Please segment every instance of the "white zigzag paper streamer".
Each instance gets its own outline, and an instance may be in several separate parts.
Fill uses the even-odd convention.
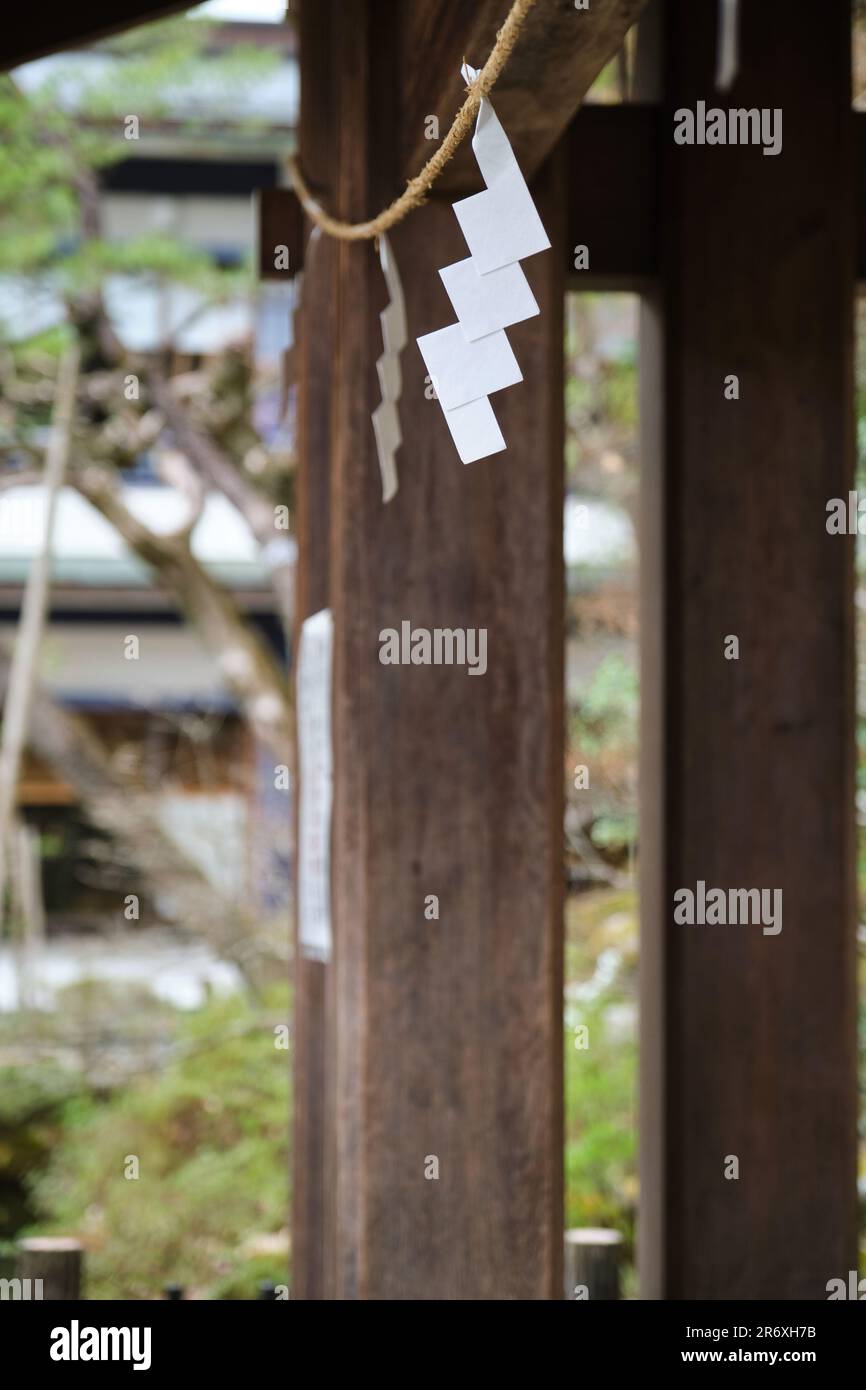
[[[389,302],[380,315],[385,352],[376,363],[382,396],[382,401],[372,415],[383,490],[383,502],[388,503],[398,491],[398,481],[395,455],[402,442],[402,436],[397,407],[402,389],[402,378],[399,357],[408,340],[408,332],[404,297],[400,277],[387,236],[383,232],[378,239],[381,266],[389,293]]]
[[[507,137],[488,99],[482,99],[471,144],[487,189],[454,204],[454,211],[471,253],[469,257],[439,271],[459,322],[416,339],[462,462],[469,463],[507,448],[488,396],[524,379],[504,329],[540,313],[519,261],[551,246]],[[465,64],[461,72],[468,83],[476,78],[479,72]]]

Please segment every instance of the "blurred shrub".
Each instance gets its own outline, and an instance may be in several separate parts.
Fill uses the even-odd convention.
[[[21,1226],[32,1219],[33,1213],[28,1203],[25,1185],[27,1176],[46,1162],[58,1140],[61,1129],[61,1119],[65,1104],[83,1088],[78,1075],[53,1063],[26,1066],[0,1066],[0,1275],[9,1276],[14,1258],[14,1237]]]
[[[253,1297],[260,1279],[288,1284],[288,1239],[285,1232],[289,1193],[290,1052],[275,1046],[274,1027],[288,1019],[288,990],[279,986],[257,1005],[239,996],[218,1000],[178,1021],[175,1057],[157,1074],[151,1074],[115,1092],[108,1101],[78,1097],[65,1107],[63,1132],[48,1166],[33,1179],[33,1197],[44,1217],[37,1231],[80,1236],[87,1250],[87,1298],[156,1299],[167,1282],[181,1283],[195,1297]],[[140,1177],[123,1176],[130,1155],[138,1158]]]
[[[604,1226],[620,1230],[626,1241],[626,1262],[632,1256],[637,1195],[636,1154],[637,1018],[636,1003],[637,934],[636,927],[637,899],[635,889],[619,892],[602,889],[568,898],[566,909],[565,1106],[565,1226]],[[577,1032],[585,1026],[588,1035]]]

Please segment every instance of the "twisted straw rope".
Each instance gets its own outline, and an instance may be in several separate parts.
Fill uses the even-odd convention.
[[[425,196],[450,160],[471,128],[483,97],[488,95],[507,64],[529,11],[533,8],[538,0],[514,0],[504,24],[498,32],[495,45],[486,63],[473,83],[467,87],[467,97],[458,111],[444,140],[419,173],[409,181],[403,193],[373,219],[358,223],[342,221],[331,216],[313,197],[295,160],[291,159],[288,166],[293,187],[308,216],[326,234],[345,241],[355,241],[375,238],[398,223],[412,210],[423,204]]]

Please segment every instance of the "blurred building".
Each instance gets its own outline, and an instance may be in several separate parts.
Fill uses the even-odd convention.
[[[211,654],[114,530],[77,492],[67,488],[60,499],[55,526],[51,615],[41,657],[41,681],[65,706],[88,714],[109,746],[128,749],[161,797],[166,827],[220,891],[244,897],[255,884],[271,907],[287,893],[288,861],[281,851],[278,865],[262,862],[272,842],[261,823],[281,824],[279,838],[286,844],[285,791],[273,806],[273,770],[254,747]],[[206,252],[219,267],[240,266],[252,258],[255,236],[254,192],[281,183],[281,165],[293,143],[299,91],[295,36],[290,25],[229,22],[214,25],[209,43],[216,51],[247,42],[273,51],[275,62],[260,82],[215,89],[203,64],[198,82],[186,83],[158,120],[143,121],[126,157],[103,172],[101,214],[106,238],[121,241],[159,232]],[[248,345],[260,370],[255,424],[270,443],[283,444],[291,427],[281,407],[280,362],[291,336],[292,284],[268,282],[234,301],[192,316],[198,305],[194,291],[116,275],[106,285],[106,300],[116,331],[129,348],[145,352],[172,337],[176,356],[190,369],[231,345]],[[115,897],[102,893],[88,863],[92,831],[79,820],[75,789],[30,755],[20,783],[19,804],[42,831],[45,900],[50,930],[96,925]],[[193,551],[283,657],[283,644],[268,580],[245,520],[221,494],[211,494],[193,534]],[[45,500],[40,486],[5,492],[0,517],[0,643],[11,648],[28,569],[42,541]],[[15,81],[28,92],[63,75],[60,98],[73,111],[81,86],[118,60],[102,46],[37,59],[15,70]],[[132,512],[154,530],[169,530],[184,517],[184,498],[159,480],[152,457],[144,456],[127,476],[123,498]],[[0,277],[0,317],[9,336],[30,337],[63,319],[63,306],[48,293],[37,301],[21,282]],[[125,636],[140,638],[142,660],[122,660]]]

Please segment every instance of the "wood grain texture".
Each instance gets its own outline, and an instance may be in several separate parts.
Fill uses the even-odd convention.
[[[383,507],[370,414],[379,396],[375,368],[386,289],[372,247],[339,245],[332,299],[336,327],[330,366],[317,382],[331,397],[330,599],[335,615],[333,898],[335,935],[332,1009],[326,1004],[324,1076],[333,1075],[332,1140],[307,1079],[297,1094],[300,1133],[324,1124],[323,1163],[334,1162],[318,1208],[308,1206],[309,1232],[295,1251],[296,1285],[319,1219],[327,1296],[374,1299],[562,1297],[562,1041],[561,904],[563,587],[562,582],[562,312],[565,203],[562,165],[548,167],[535,192],[556,251],[524,263],[543,313],[510,335],[526,381],[493,399],[509,444],[507,453],[465,469],[457,457],[437,402],[425,399],[425,368],[413,342],[405,351],[399,495]],[[396,174],[393,54],[383,40],[387,4],[359,3],[339,14],[334,72],[340,103],[335,202],[343,216],[355,216]],[[454,319],[437,268],[464,252],[451,209],[432,205],[415,214],[392,238],[414,337]],[[378,662],[379,631],[408,617],[418,626],[487,627],[490,669],[479,678],[460,667],[384,667]],[[310,982],[301,974],[297,1030],[311,1027]],[[440,921],[424,918],[425,895],[440,896]],[[440,1159],[439,1181],[423,1176],[427,1155]],[[336,1225],[326,1227],[332,1197]]]
[[[852,540],[826,534],[826,502],[853,487],[853,373],[854,225],[850,96],[850,6],[842,0],[823,6],[819,26],[810,0],[767,0],[743,7],[742,73],[728,100],[713,99],[715,0],[673,0],[668,15],[662,307],[665,321],[664,552],[643,585],[662,585],[665,605],[644,644],[656,644],[663,694],[655,737],[666,753],[655,797],[659,821],[657,895],[642,897],[643,950],[657,956],[664,1002],[649,994],[642,1048],[659,1090],[645,1098],[660,1119],[655,1133],[644,1125],[646,1160],[640,1198],[647,1212],[660,1214],[657,1283],[643,1294],[675,1298],[824,1299],[826,1282],[856,1266],[856,991],[853,808],[854,729]],[[702,98],[723,106],[784,108],[784,150],[774,158],[753,147],[675,146],[672,112]],[[703,879],[708,886],[782,889],[783,933],[766,937],[759,926],[680,926],[673,922],[673,892]],[[740,400],[724,400],[724,377],[739,374]],[[739,661],[722,657],[727,634],[739,635]],[[740,1180],[724,1180],[725,1157],[739,1156]]]
[[[527,17],[513,53],[494,90],[493,102],[528,179],[539,169],[565,129],[599,72],[621,47],[626,34],[644,7],[646,0],[593,0],[587,10],[575,10],[574,0],[541,0]],[[464,59],[479,69],[487,60],[510,7],[510,0],[482,0],[469,4],[446,0],[404,0],[403,82],[405,97],[402,130],[404,145],[403,169],[406,180],[418,172],[436,146],[425,137],[425,117],[436,114],[443,137],[466,94],[459,70]],[[480,178],[468,139],[436,185],[437,195],[481,187]]]
[[[333,1178],[335,1127],[333,1111],[333,965],[302,958],[296,933],[294,980],[294,1130],[293,1137],[292,1296],[296,1299],[323,1299],[333,1296],[335,1265]],[[330,239],[317,236],[306,246],[301,305],[297,318],[298,404],[298,454],[296,534],[299,546],[295,670],[301,621],[330,604],[330,511],[332,444],[331,368],[336,345],[335,290],[338,246]],[[299,138],[302,157],[326,171],[335,169],[338,156],[339,109],[335,101],[322,99],[322,84],[330,73],[336,38],[332,6],[303,4],[300,21],[302,96]],[[297,778],[295,790],[295,827],[297,823]],[[311,235],[308,223],[302,235]]]
[[[303,269],[304,249],[304,214],[296,194],[291,188],[260,188],[255,195],[256,235],[258,258],[258,277],[260,281],[291,280]],[[288,252],[288,267],[276,268],[276,247],[286,245]]]

